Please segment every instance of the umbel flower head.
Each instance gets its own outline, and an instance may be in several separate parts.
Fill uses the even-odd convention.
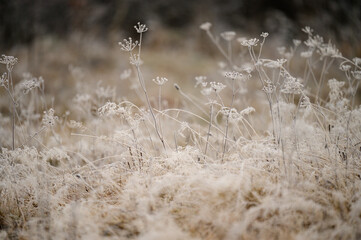
[[[163,77],[161,77],[157,76],[154,80],[153,78],[153,82],[160,86],[164,85],[168,80],[167,78]]]
[[[138,41],[133,42],[132,38],[130,36],[128,39],[124,39],[123,42],[119,42],[120,47],[121,45],[121,50],[125,51],[130,52],[138,45]]]
[[[12,70],[14,66],[18,61],[18,59],[12,56],[10,56],[2,55],[2,58],[0,58],[0,63],[5,64],[8,71],[12,71]]]
[[[231,41],[235,38],[236,34],[235,32],[231,31],[228,31],[221,33],[221,37],[225,40],[227,41]]]
[[[137,33],[143,33],[147,31],[148,29],[145,24],[140,24],[142,23],[138,22],[137,25],[134,26],[135,30],[136,28]]]
[[[204,30],[205,31],[209,31],[212,25],[210,22],[206,22],[200,25],[200,29]]]

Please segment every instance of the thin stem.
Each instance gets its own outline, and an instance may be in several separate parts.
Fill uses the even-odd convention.
[[[207,134],[206,144],[205,149],[204,155],[208,154],[207,153],[208,146],[210,134],[211,129],[212,125],[213,113],[213,103],[211,103],[210,110],[210,117],[209,126]]]
[[[234,85],[235,79],[232,79],[232,98],[231,103],[227,116],[226,123],[226,127],[224,140],[223,151],[221,161],[223,164],[224,156],[226,151],[227,143],[228,132],[229,124],[229,119],[231,110],[233,106],[235,95],[235,90]]]

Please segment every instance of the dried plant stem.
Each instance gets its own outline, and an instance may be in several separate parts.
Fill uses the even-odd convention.
[[[209,141],[210,133],[212,125],[213,113],[213,103],[211,103],[210,110],[210,118],[208,130],[207,135],[206,144],[204,154],[205,156],[207,153],[208,145]]]
[[[232,98],[230,107],[227,115],[226,124],[225,134],[224,138],[223,151],[221,160],[222,164],[224,160],[225,151],[226,153],[227,143],[228,132],[229,126],[229,122],[230,112],[233,107],[234,100],[235,96],[235,90],[234,85],[235,79],[232,79]]]
[[[151,105],[147,91],[144,84],[145,84],[144,81],[139,65],[137,66],[136,67],[137,71],[137,75],[141,86],[145,96],[148,107],[152,117],[156,133],[161,142],[163,146],[164,150],[166,150],[166,148],[164,140],[161,134],[160,133],[158,124]]]

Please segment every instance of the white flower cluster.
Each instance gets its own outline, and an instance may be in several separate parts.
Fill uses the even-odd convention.
[[[96,96],[100,99],[102,98],[107,99],[111,98],[115,96],[115,88],[113,88],[109,86],[105,87],[99,85],[101,84],[98,84],[97,89],[95,91]]]
[[[200,29],[204,30],[205,31],[209,31],[212,25],[211,23],[207,22],[204,23],[200,25]]]
[[[283,64],[287,62],[287,59],[277,59],[276,61],[270,60],[262,65],[266,66],[264,67],[271,68],[280,68],[284,65]]]
[[[120,105],[113,102],[107,102],[106,104],[98,109],[98,112],[100,116],[124,116],[122,117],[129,115],[127,109],[121,106]]]
[[[1,77],[0,78],[0,86],[5,87],[9,86],[8,85],[8,82],[7,73],[3,73]]]
[[[361,71],[351,71],[352,74],[355,79],[360,80],[361,80]]]
[[[132,65],[139,66],[143,64],[143,62],[140,57],[139,54],[132,54],[131,52],[130,58],[130,62]]]
[[[136,28],[137,33],[143,33],[147,31],[148,29],[145,24],[140,24],[142,23],[138,22],[137,25],[134,26],[135,30]]]
[[[225,73],[225,77],[233,80],[237,79],[242,78],[243,74],[242,76],[242,73],[235,71],[231,71],[233,72],[227,72]]]
[[[5,64],[8,71],[12,71],[12,70],[14,66],[18,61],[18,59],[12,56],[10,56],[2,55],[2,58],[0,58],[0,62],[1,64]]]
[[[259,39],[255,38],[247,40],[246,39],[241,41],[241,45],[243,46],[250,47],[257,46],[257,45],[259,41]]]
[[[211,88],[214,92],[218,93],[223,90],[226,86],[223,84],[219,82],[210,82]]]
[[[195,86],[196,88],[199,84],[200,85],[205,87],[207,84],[208,83],[204,81],[208,78],[205,76],[196,76],[195,79],[196,83]]]
[[[302,80],[298,78],[298,79],[287,74],[285,78],[285,80],[282,90],[281,88],[281,92],[288,94],[300,94],[304,86],[303,85],[301,82],[302,82]]]
[[[28,94],[32,89],[37,88],[41,88],[41,87],[44,83],[44,79],[41,77],[38,78],[34,77],[29,73],[22,75],[24,76],[24,80],[19,84],[20,88],[24,94]]]
[[[120,75],[120,79],[123,80],[127,79],[131,76],[132,70],[131,69],[127,69],[123,71]]]
[[[121,50],[125,51],[130,52],[138,45],[138,41],[133,42],[132,38],[130,36],[128,39],[124,39],[123,42],[121,42],[117,43],[121,46]]]
[[[167,78],[163,77],[161,77],[157,76],[156,78],[152,80],[153,82],[160,86],[164,85],[168,80]]]
[[[54,116],[55,111],[53,111],[55,110],[51,108],[47,111],[44,111],[44,114],[42,120],[42,125],[45,127],[51,127],[55,126],[56,122],[58,119],[58,117],[56,116]]]
[[[235,38],[236,34],[234,31],[227,31],[225,32],[224,32],[220,34],[223,39],[227,41],[231,41]]]
[[[345,82],[337,81],[337,80],[333,78],[328,81],[328,85],[330,89],[329,95],[330,99],[330,102],[335,102],[342,97],[343,93],[342,93],[341,89],[345,84]]]

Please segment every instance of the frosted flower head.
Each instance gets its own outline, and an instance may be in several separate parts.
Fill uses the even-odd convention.
[[[240,72],[234,71],[232,72],[227,72],[225,73],[225,77],[233,80],[240,78],[243,76]]]
[[[361,80],[361,71],[353,71],[351,72],[354,78],[358,80]]]
[[[219,82],[210,82],[211,87],[214,92],[218,93],[223,90],[226,86],[223,84]]]
[[[135,30],[136,28],[137,33],[143,33],[147,31],[148,29],[145,24],[140,24],[142,23],[138,22],[137,25],[134,26]]]
[[[313,51],[308,50],[308,51],[301,52],[300,56],[303,58],[311,58],[313,54]]]
[[[160,86],[164,85],[168,80],[167,78],[163,77],[161,77],[157,76],[154,80],[153,78],[153,82]]]
[[[272,68],[280,68],[284,65],[283,64],[287,62],[287,60],[285,59],[278,59],[275,61],[272,60],[264,64],[265,67]]]
[[[204,30],[205,31],[209,31],[212,25],[210,22],[206,22],[200,25],[200,29]]]
[[[55,126],[55,124],[58,119],[58,117],[56,116],[54,116],[55,111],[51,108],[47,111],[44,111],[44,114],[42,120],[42,125],[45,127],[51,127]]]
[[[210,87],[208,88],[204,88],[201,90],[201,94],[205,96],[209,96],[212,92],[214,90]]]
[[[347,64],[341,64],[340,66],[340,70],[346,72],[350,70],[351,68],[351,66]]]
[[[288,94],[300,94],[303,88],[302,80],[301,79],[297,79],[291,76],[287,76],[285,80],[285,82],[283,88],[282,87],[281,92]]]
[[[44,81],[42,77],[37,78],[33,77],[29,78],[31,79],[26,79],[22,82],[20,83],[20,87],[22,90],[24,94],[25,94],[29,93],[32,89],[36,88],[40,88]]]
[[[130,76],[132,71],[130,70],[132,69],[127,69],[123,71],[120,75],[120,79],[123,80],[128,79]]]
[[[132,38],[130,36],[128,39],[124,39],[123,42],[121,42],[117,43],[121,46],[121,50],[125,51],[130,52],[138,45],[138,41],[133,42]]]
[[[244,40],[240,43],[242,44],[240,45],[250,47],[256,46],[257,46],[257,45],[259,41],[260,40],[256,38],[252,38],[254,39]]]
[[[310,47],[311,48],[316,48],[321,47],[324,42],[323,37],[322,37],[318,35],[314,36],[309,36],[309,38],[304,42],[306,46]]]
[[[265,38],[269,36],[269,33],[267,32],[262,32],[260,36],[264,38]]]
[[[13,68],[16,63],[17,65],[18,59],[12,56],[10,56],[2,55],[2,58],[0,58],[0,63],[5,64],[7,68],[8,71],[12,71]]]
[[[301,44],[301,40],[295,39],[293,39],[293,43],[295,47],[297,47]]]
[[[314,30],[309,27],[309,26],[305,26],[302,30],[304,32],[309,35],[312,35],[313,31]]]
[[[227,41],[231,41],[235,38],[236,34],[234,31],[227,31],[225,32],[224,32],[220,34],[223,39]]]
[[[264,89],[262,89],[265,93],[270,94],[274,92],[276,88],[272,83],[267,83],[267,85],[262,88]]]
[[[137,66],[139,66],[143,64],[143,61],[140,59],[139,54],[131,54],[131,55],[129,59],[130,59],[130,64]]]
[[[203,84],[207,78],[206,76],[196,76],[195,79],[196,82],[195,87],[199,86],[197,85],[202,85],[203,87]]]
[[[7,87],[8,84],[7,73],[3,73],[1,77],[0,78],[0,86]]]
[[[128,116],[129,114],[127,110],[123,107],[113,102],[107,102],[106,104],[98,109],[98,112],[100,116],[109,116],[107,117],[116,116]]]
[[[327,43],[329,44],[322,44],[319,48],[319,52],[322,58],[323,57],[328,57],[326,56],[335,57],[341,57],[341,53],[340,52],[336,47],[337,46],[330,44],[332,43]]]
[[[355,65],[360,66],[361,64],[361,58],[356,57],[352,59],[355,64]]]

